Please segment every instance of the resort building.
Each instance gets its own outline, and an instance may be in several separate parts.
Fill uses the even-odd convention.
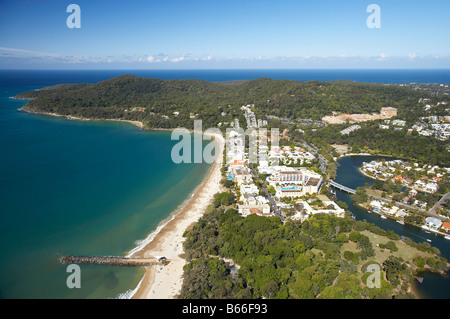
[[[253,179],[249,169],[247,167],[239,166],[231,166],[230,164],[229,168],[229,172],[228,177],[232,179],[237,185],[252,183]]]
[[[299,185],[291,185],[289,186],[282,186],[284,187],[279,186],[276,188],[276,192],[275,196],[279,198],[288,197],[300,197],[304,195],[305,195],[303,191],[303,186]]]
[[[261,216],[269,217],[273,216],[273,215],[270,210],[270,206],[267,204],[267,200],[264,198],[260,196],[255,197],[253,196],[245,196],[243,204],[239,204],[238,206],[239,214],[244,217],[249,216],[247,215],[255,214]]]
[[[268,183],[274,187],[276,191],[276,196],[280,198],[285,197],[298,197],[309,194],[319,193],[320,187],[323,181],[323,179],[321,175],[309,170],[305,168],[296,168],[298,169],[291,168],[288,170],[284,167],[280,167],[280,170],[275,172],[267,178]]]

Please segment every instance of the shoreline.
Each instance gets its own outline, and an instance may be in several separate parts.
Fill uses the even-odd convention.
[[[340,156],[336,158],[338,159],[338,160],[343,157],[361,156],[375,156],[388,157],[399,158],[392,155],[380,154],[362,153],[346,153],[344,154],[340,154]]]
[[[41,112],[30,110],[26,108],[25,107],[25,106],[17,110],[22,111],[34,114],[47,115],[57,117],[61,117],[65,118],[69,120],[88,121],[108,121],[123,122],[132,124],[140,128],[140,129],[144,129],[144,125],[143,122],[137,121],[128,120],[116,119],[105,119],[89,118],[85,118],[68,115],[63,115],[55,113],[45,112]]]
[[[210,171],[181,209],[177,209],[178,213],[173,214],[169,221],[162,225],[157,233],[151,233],[148,237],[152,237],[146,245],[140,249],[134,252],[134,255],[144,258],[163,256],[170,260],[169,264],[165,266],[158,266],[154,265],[145,267],[146,271],[144,277],[132,299],[172,299],[177,297],[181,290],[183,279],[183,268],[187,261],[183,257],[184,252],[183,243],[185,239],[183,235],[188,228],[198,221],[210,204],[214,195],[221,190],[220,180],[222,179],[221,171],[222,157],[218,157],[212,166]],[[219,143],[219,154],[223,154],[224,140],[222,136],[214,135]]]
[[[198,221],[212,201],[214,195],[222,190],[220,182],[222,178],[221,170],[225,140],[222,134],[202,132],[211,137],[217,143],[219,155],[202,181],[176,209],[166,218],[159,223],[157,227],[133,248],[125,256],[135,256],[143,258],[163,256],[170,260],[169,264],[164,266],[156,265],[145,267],[145,272],[136,287],[126,292],[125,298],[134,299],[169,299],[176,298],[181,290],[183,279],[183,266],[187,263],[183,256],[184,252],[183,245],[184,239],[183,235],[186,230]],[[23,107],[17,110],[37,114],[60,117],[71,120],[92,121],[106,121],[127,122],[144,130],[144,124],[138,121],[107,119],[89,119],[52,113],[31,111]],[[167,131],[172,129],[155,129],[155,131]]]

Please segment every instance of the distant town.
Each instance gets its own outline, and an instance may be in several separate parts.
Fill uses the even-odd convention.
[[[345,210],[339,206],[325,195],[320,195],[320,190],[324,180],[321,174],[315,170],[309,168],[316,156],[304,148],[299,146],[269,147],[265,145],[259,146],[258,152],[259,156],[258,165],[249,162],[249,154],[245,151],[242,133],[238,133],[239,121],[235,120],[231,125],[235,130],[230,132],[227,142],[229,146],[226,153],[227,177],[236,184],[235,194],[237,198],[239,214],[244,217],[253,214],[261,216],[279,216],[282,220],[289,219],[304,221],[315,214],[321,213],[332,214],[339,217],[345,217]],[[245,112],[247,128],[254,129],[253,133],[258,135],[258,128],[264,127],[268,122],[256,119],[252,109],[253,105],[247,105],[242,107]],[[272,165],[277,162],[281,165]]]
[[[330,188],[329,179],[325,173],[327,161],[319,154],[313,154],[314,147],[304,142],[291,146],[258,144],[258,163],[250,163],[248,150],[245,146],[245,136],[239,132],[240,126],[239,120],[235,119],[232,123],[222,123],[232,128],[227,140],[228,146],[226,157],[226,177],[235,183],[234,191],[238,205],[239,214],[243,217],[254,215],[270,217],[278,216],[283,220],[298,220],[302,222],[319,213],[331,214],[340,218],[346,215],[345,204],[337,203],[324,194],[323,185]],[[448,181],[450,177],[450,168],[395,159],[365,162],[360,169],[361,173],[375,180],[401,185],[397,192],[389,193],[374,189],[368,190],[368,201],[360,204],[371,212],[380,214],[382,218],[392,218],[402,224],[407,223],[416,225],[430,231],[438,232],[446,236],[450,232],[448,194],[440,200],[431,200],[426,196],[438,192],[441,181]],[[409,129],[418,131],[420,135],[433,136],[440,140],[447,140],[450,132],[450,123],[441,123],[441,121],[449,122],[449,117],[430,116]],[[267,120],[257,119],[253,111],[254,105],[246,105],[241,107],[244,112],[247,127],[255,137],[261,134],[259,129],[267,127]],[[407,130],[406,121],[398,119],[386,119],[379,125],[379,129]],[[360,125],[354,124],[339,132],[344,136],[361,129]],[[380,119],[377,114],[374,119],[363,116],[352,117],[347,115],[354,122]],[[386,108],[379,114],[390,117],[397,115],[396,109]],[[280,135],[280,140],[285,139],[290,140],[289,132],[286,128]],[[287,119],[272,117],[267,118],[278,120],[288,124],[299,124]],[[311,121],[300,125],[327,125],[320,121]],[[322,164],[320,170],[312,164],[318,161]],[[420,99],[418,103],[428,103],[429,99]],[[425,110],[432,109],[433,105],[425,104]],[[436,105],[446,105],[446,102],[440,102]],[[324,119],[330,121],[337,116]],[[304,130],[298,129],[301,134]]]

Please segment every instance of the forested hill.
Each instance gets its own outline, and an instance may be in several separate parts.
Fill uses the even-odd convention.
[[[349,113],[366,113],[379,112],[382,107],[397,107],[400,115],[410,113],[417,105],[419,97],[428,97],[428,93],[420,93],[410,89],[374,84],[345,81],[321,82],[314,81],[304,82],[263,78],[248,81],[212,82],[197,80],[166,80],[142,78],[131,75],[123,75],[93,84],[62,84],[36,91],[21,93],[16,98],[33,98],[25,108],[33,111],[54,113],[91,118],[112,118],[144,121],[147,127],[171,128],[180,126],[188,128],[192,127],[193,118],[202,119],[204,127],[214,127],[220,122],[230,122],[235,117],[243,117],[240,106],[247,104],[255,104],[258,115],[274,115],[279,117],[319,119],[326,115],[331,115],[333,111]]]

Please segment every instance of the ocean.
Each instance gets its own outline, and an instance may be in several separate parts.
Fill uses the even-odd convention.
[[[450,84],[450,69],[367,69],[363,70],[357,69],[227,69],[211,70],[203,69],[199,70],[191,69],[183,70],[46,70],[4,70],[0,71],[0,81],[11,81],[14,85],[33,86],[35,82],[46,86],[61,83],[93,83],[124,74],[130,74],[141,77],[164,79],[196,79],[208,81],[218,81],[249,80],[264,77],[275,79],[286,79],[298,81],[309,81],[313,80],[320,81],[346,80],[364,82],[397,83],[435,83]]]
[[[177,141],[171,141],[169,132],[145,132],[128,123],[76,121],[18,111],[26,102],[9,98],[19,93],[61,83],[93,83],[123,74],[133,74],[137,76],[166,79],[194,78],[210,81],[246,80],[261,77],[307,81],[311,80],[328,81],[342,79],[366,82],[401,83],[450,83],[450,70],[93,70],[49,71],[1,70],[0,75],[0,180],[1,184],[0,201],[0,298],[116,298],[135,288],[143,276],[143,269],[81,265],[81,289],[69,289],[65,283],[68,275],[66,267],[57,261],[64,254],[97,255],[124,255],[133,248],[185,201],[206,174],[210,166],[206,164],[174,164],[170,159],[170,150]]]
[[[20,92],[59,82],[65,78],[59,78],[54,82],[42,76],[43,80],[30,81],[27,85],[14,85],[11,81],[0,83],[0,181],[1,185],[0,200],[0,298],[115,298],[137,286],[144,273],[140,268],[115,267],[81,266],[81,289],[69,289],[66,284],[67,266],[59,263],[58,259],[65,254],[82,255],[125,255],[183,203],[201,181],[210,168],[210,164],[174,164],[170,157],[172,146],[178,141],[172,141],[170,132],[146,132],[128,123],[75,121],[62,118],[27,113],[16,110],[27,102],[9,98]]]

